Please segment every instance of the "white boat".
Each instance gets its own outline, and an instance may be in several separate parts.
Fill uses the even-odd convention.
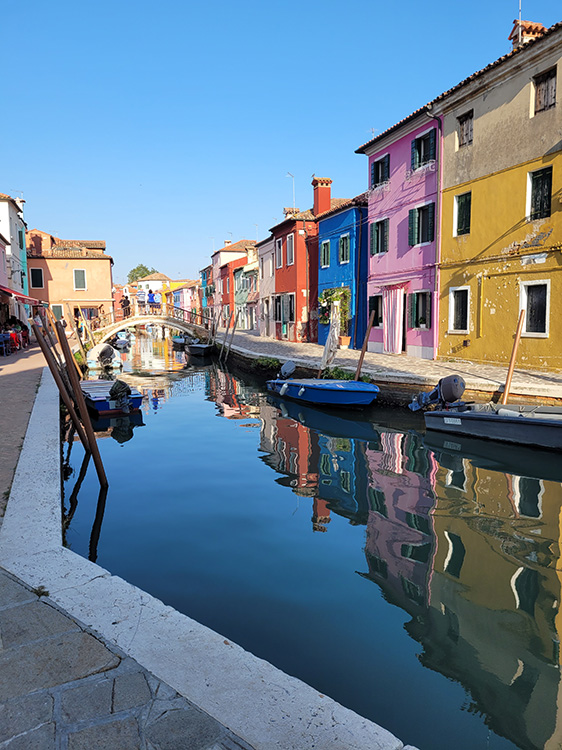
[[[87,352],[87,366],[89,370],[117,369],[121,369],[123,365],[119,351],[106,342],[95,346]]]

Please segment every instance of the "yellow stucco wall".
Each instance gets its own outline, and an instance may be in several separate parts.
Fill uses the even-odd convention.
[[[442,202],[439,356],[473,361],[505,364],[509,362],[520,309],[522,284],[531,281],[548,281],[550,298],[547,313],[548,335],[523,334],[518,351],[517,366],[552,370],[562,368],[562,317],[559,312],[559,301],[562,297],[562,150],[554,153],[444,190]],[[552,200],[550,217],[534,221],[527,220],[529,181],[529,173],[552,165]],[[469,325],[467,333],[450,332],[450,290],[455,287],[469,287]],[[470,234],[454,237],[454,213],[455,197],[468,191],[472,193]]]

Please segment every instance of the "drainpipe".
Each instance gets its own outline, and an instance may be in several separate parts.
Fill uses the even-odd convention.
[[[439,138],[438,137],[437,153],[439,161],[439,170],[437,184],[436,201],[436,205],[438,233],[435,245],[435,260],[434,283],[435,287],[434,296],[434,313],[432,317],[433,327],[433,359],[437,360],[438,346],[439,342],[440,310],[439,296],[440,290],[440,274],[441,240],[442,235],[441,228],[442,223],[441,206],[441,190],[443,175],[442,142],[442,123],[439,117],[431,114],[432,106],[430,103],[426,109],[428,117],[437,121],[438,132]]]
[[[308,309],[306,332],[307,330],[307,342],[310,342],[311,334],[310,324],[311,316],[310,291],[309,280],[309,260],[308,239],[308,235],[306,227],[306,220],[302,218],[303,224],[303,228],[305,240],[306,255],[305,259],[306,263],[305,269],[306,273],[307,304],[307,311]]]
[[[358,247],[356,273],[355,306],[353,341],[352,348],[355,348],[357,344],[358,310],[360,280],[362,244],[362,214],[361,205],[356,206],[357,213],[355,225],[357,229],[357,222],[359,225],[358,233],[356,228],[356,235]]]

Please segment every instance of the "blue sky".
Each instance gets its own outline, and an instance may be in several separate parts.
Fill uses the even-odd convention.
[[[349,199],[367,188],[367,158],[354,153],[356,148],[464,78],[509,51],[508,35],[518,12],[518,0],[436,0],[432,3],[316,0],[269,2],[250,0],[197,4],[168,0],[162,2],[31,0],[3,5],[2,17],[4,57],[4,127],[0,157],[0,192],[25,197],[28,228],[38,228],[64,238],[105,240],[115,262],[114,281],[123,282],[129,270],[141,261],[175,278],[194,278],[224,240],[263,239],[293,200],[293,173],[297,206],[304,210],[312,205],[311,175],[333,178],[332,196]],[[522,17],[548,26],[562,20],[561,0],[522,0]]]

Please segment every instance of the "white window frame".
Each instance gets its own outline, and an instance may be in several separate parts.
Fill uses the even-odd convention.
[[[42,268],[29,268],[29,275],[30,289],[44,289],[44,276]],[[41,274],[41,285],[34,285],[32,282],[33,277],[32,272],[37,272],[38,270]]]
[[[433,204],[435,205],[434,214],[434,225],[433,240],[426,241],[422,242],[417,242],[410,247],[417,247],[415,248],[423,247],[427,246],[435,242],[436,238],[436,212],[437,210],[436,201],[429,200],[419,204],[412,207],[414,210],[418,211]],[[422,236],[421,235],[421,227],[419,219],[419,212],[418,214],[418,235]]]
[[[466,286],[450,287],[448,291],[449,310],[448,311],[448,333],[453,334],[468,334],[470,331],[471,298],[471,288],[467,284]],[[453,327],[454,323],[454,305],[453,301],[454,297],[454,292],[462,291],[466,289],[468,293],[467,302],[467,329],[456,329]]]
[[[551,195],[551,213],[549,217],[544,217],[535,219],[531,219],[532,194],[533,180],[533,176],[534,174],[542,171],[546,167],[540,167],[537,169],[532,170],[527,173],[527,185],[526,204],[525,217],[527,222],[536,221],[541,221],[552,216],[552,192]]]
[[[380,306],[381,312],[380,319],[380,323],[377,324],[373,323],[373,329],[382,329],[384,325],[383,308],[383,296],[382,292],[376,292],[368,297],[380,297]],[[369,315],[370,317],[370,312]]]
[[[433,301],[431,291],[430,289],[421,289],[419,290],[415,290],[411,292],[412,296],[424,294],[429,296],[428,304],[430,309],[429,315],[431,320],[433,319],[432,312],[433,312],[432,307]],[[425,324],[417,325],[413,325],[414,330],[428,330],[427,321]],[[416,319],[413,323],[418,323],[418,320]],[[411,304],[414,304],[413,300]]]
[[[286,263],[287,267],[288,267],[294,264],[294,233],[292,233],[287,235],[286,240]]]
[[[453,209],[454,213],[453,218],[453,237],[462,237],[470,235],[470,229],[473,227],[470,227],[469,232],[466,232],[460,235],[458,233],[458,199],[466,195],[471,194],[472,191],[468,191],[454,196],[454,202]],[[472,213],[472,199],[471,201],[471,215]],[[471,224],[472,222],[472,215],[471,218]]]
[[[551,299],[551,286],[550,279],[535,279],[537,280],[520,281],[520,300],[519,309],[525,311],[524,322],[522,333],[522,337],[531,338],[549,338],[550,319]],[[528,332],[526,329],[528,296],[526,291],[529,286],[546,285],[546,301],[545,332]]]
[[[341,235],[338,241],[338,265],[346,265],[350,263],[351,257],[351,252],[350,233],[348,232]],[[340,260],[340,242],[345,236],[348,241],[348,255],[349,255],[348,259],[344,261]]]
[[[330,262],[327,264],[323,264],[322,260],[323,252],[323,246],[327,244],[328,246],[328,254],[329,262],[331,259],[331,245],[330,240],[323,240],[320,245],[320,267],[322,268],[326,268],[330,267]]]
[[[282,240],[283,239],[279,238],[275,240],[275,265],[276,269],[282,268],[283,262],[283,251]]]
[[[78,268],[74,269],[73,270],[73,281],[74,291],[86,291],[87,289],[87,282],[86,269]],[[77,287],[76,284],[76,272],[81,270],[84,274],[84,286],[82,287]]]

